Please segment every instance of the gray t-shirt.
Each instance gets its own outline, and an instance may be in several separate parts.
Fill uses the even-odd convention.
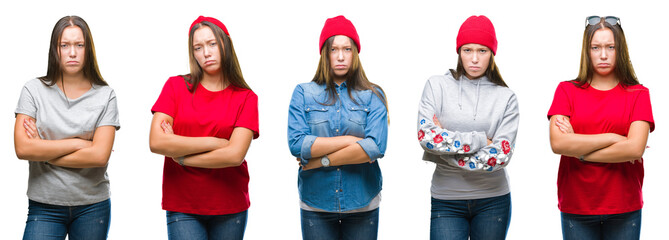
[[[115,126],[117,130],[120,128],[115,91],[108,86],[93,85],[91,89],[76,99],[68,99],[58,86],[46,86],[38,79],[34,79],[27,82],[23,88],[15,112],[17,114],[23,114],[36,119],[36,125],[41,138],[47,140],[53,140],[73,138],[92,140],[96,129],[101,126]],[[29,161],[29,178],[27,195],[30,200],[53,205],[72,206],[91,204],[106,200],[110,197],[109,180],[106,171],[107,167],[91,168],[68,168],[56,166],[43,162]]]

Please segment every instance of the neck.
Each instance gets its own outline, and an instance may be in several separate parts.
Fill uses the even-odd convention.
[[[619,82],[620,81],[616,78],[615,74],[611,73],[607,75],[600,75],[596,73],[595,73],[590,81],[590,85],[596,89],[601,90],[608,90],[614,88]]]
[[[345,78],[335,78],[334,81],[337,86],[338,86],[344,83],[346,80]]]
[[[219,91],[225,89],[229,84],[227,80],[223,78],[222,74],[220,72],[217,74],[213,75],[205,73],[204,74],[202,79],[200,83],[208,90],[213,91]]]
[[[73,74],[63,74],[62,78],[57,81],[62,83],[60,84],[66,84],[70,86],[81,87],[88,87],[91,85],[91,81],[84,76],[83,72],[79,73]]]

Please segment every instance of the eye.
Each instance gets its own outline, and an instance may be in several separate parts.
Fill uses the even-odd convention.
[[[62,48],[65,48],[69,45],[65,44],[60,44],[61,49]]]
[[[614,50],[615,48],[615,46],[609,46],[608,49],[610,50]]]
[[[331,52],[335,52],[335,48],[331,48],[330,52],[331,50]]]
[[[470,51],[470,49],[463,49],[462,52],[469,53]]]
[[[590,49],[595,50],[599,50],[599,47],[595,46],[594,46]]]
[[[346,51],[352,51],[352,48],[348,47],[350,48],[346,48]]]
[[[482,49],[478,51],[481,53],[485,53],[488,51],[486,49]]]
[[[216,46],[217,44],[217,42],[214,42],[210,43],[210,46]]]
[[[84,47],[84,44],[80,44],[82,43],[78,44],[77,43],[77,47],[82,48]]]
[[[201,48],[200,46],[195,46],[194,49],[194,51],[198,51],[202,49]]]

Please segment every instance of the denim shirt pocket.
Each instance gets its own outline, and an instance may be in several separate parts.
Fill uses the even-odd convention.
[[[365,137],[365,129],[367,122],[367,117],[369,113],[369,109],[368,106],[362,105],[355,105],[348,108],[350,110],[350,114],[348,120],[349,120],[347,126],[348,130],[347,134],[363,138]]]
[[[306,114],[307,118],[307,122],[311,130],[311,134],[316,136],[323,137],[330,137],[330,130],[329,121],[328,110],[327,106],[319,105],[307,105],[305,109]]]

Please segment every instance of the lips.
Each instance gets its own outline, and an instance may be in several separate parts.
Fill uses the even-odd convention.
[[[335,65],[335,69],[345,69],[348,67],[345,65]]]
[[[206,66],[211,65],[217,62],[214,60],[208,60],[210,61],[206,61],[204,65]]]

